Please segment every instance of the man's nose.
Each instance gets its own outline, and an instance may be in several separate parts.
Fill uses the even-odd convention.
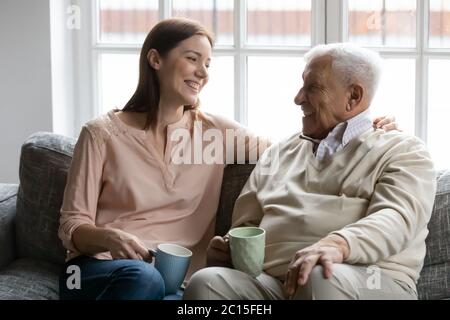
[[[294,103],[297,105],[301,105],[304,101],[305,103],[305,96],[303,88],[301,88],[297,94],[294,99]]]

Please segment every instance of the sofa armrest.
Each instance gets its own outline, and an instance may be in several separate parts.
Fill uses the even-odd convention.
[[[16,184],[0,184],[0,269],[1,269],[11,263],[15,257],[15,229],[14,224],[16,213],[16,208],[18,185]]]

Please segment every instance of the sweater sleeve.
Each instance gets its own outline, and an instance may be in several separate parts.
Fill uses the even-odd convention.
[[[340,230],[332,232],[345,238],[349,245],[350,253],[345,261],[351,264],[368,264],[375,263],[403,251],[418,234],[426,228],[431,215],[436,188],[435,172],[429,154],[422,142],[415,138],[409,138],[394,149],[377,182],[371,199],[365,217],[355,223],[348,225]]]
[[[71,251],[77,251],[72,241],[72,235],[75,229],[84,224],[95,225],[98,198],[101,189],[102,159],[98,145],[93,137],[87,128],[83,127],[74,149],[72,162],[69,170],[64,195],[62,207],[60,211],[60,223],[58,235],[62,241],[65,248]]]

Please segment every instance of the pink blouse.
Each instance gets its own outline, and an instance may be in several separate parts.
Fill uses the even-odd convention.
[[[180,155],[186,157],[186,152],[195,152],[194,139],[180,140],[179,136],[189,131],[192,137],[195,120],[199,118],[195,111],[185,111],[181,120],[168,126],[167,131],[167,142],[164,159],[154,148],[154,137],[151,131],[138,130],[126,124],[117,117],[114,109],[106,114],[89,122],[83,127],[74,150],[73,160],[68,174],[60,220],[59,236],[68,252],[67,260],[79,255],[71,240],[74,230],[81,225],[86,224],[120,229],[136,236],[149,248],[154,248],[161,242],[177,243],[190,249],[194,252],[189,274],[205,265],[207,245],[214,234],[215,217],[219,200],[226,154],[225,149],[226,129],[236,129],[245,130],[239,123],[219,117],[199,112],[208,121],[203,123],[203,134],[207,128],[214,128],[224,136],[224,142],[219,146],[225,148],[217,154],[211,152],[211,139],[201,143],[200,150],[221,157],[223,161],[200,161],[192,159],[191,163],[179,162]],[[94,256],[100,259],[112,259],[110,252],[102,252]],[[253,137],[249,132],[245,131],[246,135]]]

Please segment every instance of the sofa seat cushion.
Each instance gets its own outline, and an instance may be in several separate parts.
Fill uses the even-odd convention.
[[[58,279],[61,268],[59,265],[39,260],[28,258],[25,258],[16,260],[8,266],[0,271],[0,300],[54,300],[59,299],[59,283]]]

